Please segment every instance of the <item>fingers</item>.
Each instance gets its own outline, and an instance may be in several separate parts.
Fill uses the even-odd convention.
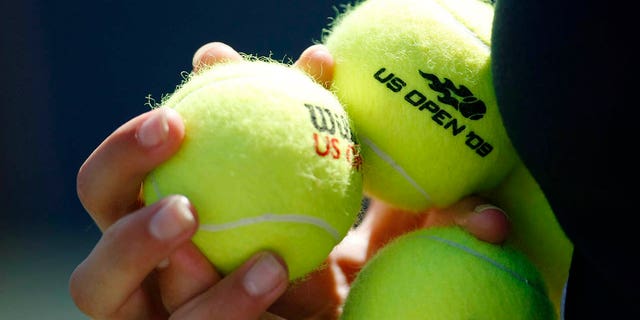
[[[148,318],[159,311],[151,296],[146,293],[149,275],[155,275],[153,292],[158,292],[163,303],[162,310],[175,311],[176,319],[207,319],[213,317],[228,319],[256,319],[286,290],[288,283],[288,274],[283,262],[272,254],[264,253],[255,256],[239,269],[222,280],[212,267],[189,240],[196,230],[196,218],[188,201],[183,196],[171,196],[122,218],[105,231],[103,236],[89,256],[74,271],[70,280],[70,292],[79,309],[94,318]]]
[[[332,81],[335,64],[332,56],[324,45],[319,44],[311,46],[302,52],[299,58],[293,65],[306,72],[322,85],[329,89]],[[212,42],[204,45],[197,50],[193,57],[192,65],[195,72],[199,72],[207,67],[221,62],[230,61],[239,61],[243,59],[241,55],[233,48],[221,42]]]
[[[479,239],[491,243],[498,244],[502,243],[507,239],[510,229],[510,224],[506,215],[501,209],[488,203],[487,201],[479,197],[467,197],[447,208],[431,210],[424,216],[423,225],[426,227],[440,225],[450,225],[455,224],[465,229]]]
[[[286,319],[337,319],[339,307],[343,301],[343,297],[339,291],[340,273],[336,273],[331,262],[327,260],[327,265],[313,272],[302,280],[292,284],[285,293],[268,309],[273,313]]]
[[[264,252],[256,255],[235,271],[224,278],[209,290],[194,298],[178,309],[172,315],[171,319],[258,319],[267,309],[272,304],[286,291],[289,281],[286,267],[280,258],[268,252]]]
[[[134,318],[151,309],[149,297],[145,297],[142,287],[145,280],[159,264],[177,248],[188,241],[195,231],[197,222],[191,206],[186,198],[181,196],[170,196],[151,206],[142,209],[121,219],[105,231],[102,237],[90,254],[74,271],[70,279],[70,291],[74,301],[83,312],[95,318],[109,318],[113,317]]]
[[[187,242],[174,251],[167,259],[163,260],[157,269],[157,276],[158,286],[165,309],[171,313],[173,312],[188,301],[204,292],[218,282],[221,277],[206,258],[192,242]]]
[[[70,280],[70,289],[77,305],[87,314],[100,318],[150,318],[156,308],[155,301],[158,296],[162,303],[162,311],[175,311],[179,315],[197,318],[215,315],[225,318],[258,318],[286,290],[288,283],[287,269],[280,260],[269,254],[260,254],[229,276],[222,279],[206,259],[189,240],[195,231],[196,224],[192,209],[184,197],[173,196],[141,210],[140,191],[142,182],[149,172],[168,159],[178,150],[184,136],[184,125],[179,115],[172,109],[158,108],[136,117],[115,130],[87,159],[78,172],[77,181],[77,192],[81,202],[104,234],[90,255],[74,271]],[[219,62],[241,60],[242,56],[232,48],[222,43],[212,42],[202,46],[193,56],[193,67],[195,72]],[[304,52],[298,64],[324,84],[332,79],[333,59],[320,47]]]
[[[198,72],[207,67],[217,63],[229,61],[239,61],[243,59],[239,53],[231,47],[221,42],[212,42],[204,45],[199,48],[194,55],[192,61],[193,71]]]
[[[303,51],[303,52],[299,58],[293,65],[303,70],[313,77],[318,82],[327,88],[331,87],[335,66],[335,62],[332,56],[324,45],[317,44],[310,47]]]
[[[77,192],[82,204],[96,222],[100,229],[104,230],[125,214],[140,208],[139,193],[141,183],[148,172],[167,159],[177,150],[184,136],[184,125],[178,113],[168,108],[158,108],[134,118],[119,128],[106,139],[88,158],[80,169],[77,178]],[[193,56],[194,69],[198,69],[204,66],[227,60],[237,60],[242,59],[241,55],[229,46],[218,42],[212,42],[201,47]]]
[[[446,208],[435,208],[420,214],[395,208],[381,201],[372,200],[363,224],[370,228],[369,243],[367,250],[367,259],[396,237],[419,228],[424,228],[436,226],[459,226],[466,230],[479,239],[490,243],[499,244],[506,240],[510,229],[510,225],[507,216],[501,209],[489,204],[486,200],[479,197],[470,196]]]
[[[140,204],[139,196],[141,184],[148,172],[167,159],[177,151],[184,136],[184,125],[178,113],[171,109],[165,108],[159,108],[143,114],[131,120],[120,127],[109,136],[88,158],[79,170],[77,178],[77,193],[82,204],[92,217],[101,230],[104,230],[124,215],[139,208]]]

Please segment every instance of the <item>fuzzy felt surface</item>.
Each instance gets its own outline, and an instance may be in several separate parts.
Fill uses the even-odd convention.
[[[193,238],[194,242],[221,272],[228,273],[258,251],[271,250],[282,256],[287,263],[292,279],[298,278],[317,268],[354,223],[360,208],[362,193],[361,175],[357,165],[358,157],[356,140],[346,113],[336,98],[300,70],[272,61],[251,60],[239,63],[220,64],[187,79],[161,105],[178,110],[185,122],[185,137],[179,152],[151,173],[144,185],[145,200],[150,203],[170,194],[184,194],[190,199],[198,212],[200,228]]]
[[[495,99],[491,71],[490,44],[493,9],[491,4],[476,0],[368,0],[346,7],[325,32],[323,42],[329,49],[336,61],[333,89],[349,113],[361,138],[363,147],[365,193],[398,207],[418,212],[434,206],[447,206],[467,195],[495,187],[512,169],[517,158],[505,131]]]
[[[344,307],[342,319],[521,319],[556,319],[556,313],[548,298],[545,285],[536,269],[523,254],[508,246],[499,246],[480,241],[461,229],[452,227],[419,230],[401,236],[379,251],[362,270],[353,284]]]

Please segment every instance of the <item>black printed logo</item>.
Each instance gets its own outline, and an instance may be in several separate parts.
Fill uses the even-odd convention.
[[[429,81],[429,87],[440,94],[437,98],[440,102],[451,106],[460,112],[463,117],[472,120],[477,120],[482,118],[487,111],[486,106],[483,101],[476,98],[470,90],[463,85],[456,87],[454,83],[449,79],[445,78],[444,83],[435,75],[428,73],[419,70],[420,75],[425,79]]]
[[[449,133],[453,138],[462,137],[466,147],[472,150],[479,156],[484,158],[494,150],[492,143],[486,139],[478,132],[473,129],[473,124],[467,120],[478,120],[484,117],[487,110],[485,103],[475,97],[471,91],[463,85],[457,86],[450,80],[446,78],[442,82],[437,76],[418,70],[419,74],[428,81],[428,88],[421,86],[414,87],[415,84],[409,83],[384,66],[373,73],[373,78],[393,93],[401,95],[405,105],[413,108],[431,119],[433,123]],[[456,109],[464,119],[459,118],[456,114],[452,113],[450,106]],[[433,99],[434,92],[439,95]]]

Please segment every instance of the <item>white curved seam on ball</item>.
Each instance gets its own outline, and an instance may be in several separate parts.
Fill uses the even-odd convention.
[[[439,6],[446,12],[448,13],[451,18],[464,28],[467,32],[467,33],[471,35],[473,39],[477,40],[477,42],[489,52],[490,52],[490,44],[484,42],[483,40],[455,15],[444,5],[443,5],[441,1],[437,0],[433,1]]]
[[[204,224],[200,225],[199,229],[204,231],[213,232],[218,232],[254,224],[272,222],[283,222],[303,224],[311,225],[319,228],[331,235],[338,243],[341,240],[340,233],[325,221],[319,218],[297,214],[274,214],[269,213],[258,216],[249,217],[225,223],[217,224]]]
[[[202,230],[212,232],[217,232],[244,226],[254,224],[268,222],[285,222],[305,224],[311,225],[320,228],[326,232],[338,242],[341,240],[340,233],[334,228],[323,220],[318,218],[296,214],[266,214],[259,216],[246,218],[227,223],[217,224],[203,224],[198,228]],[[159,189],[159,187],[154,175],[150,173],[150,178],[155,193],[158,199],[161,199],[163,196]]]
[[[537,293],[544,295],[544,290],[536,286],[532,283],[525,277],[519,274],[515,271],[510,269],[504,265],[492,259],[469,247],[451,240],[433,235],[427,236],[428,238],[445,244],[462,250],[487,262],[510,275],[514,278],[533,288]]]
[[[394,161],[392,157],[387,154],[375,145],[369,138],[363,137],[362,141],[370,147],[377,155],[391,166],[395,170],[402,176],[420,193],[421,193],[428,202],[431,202],[431,198],[425,190],[404,170],[404,168]]]

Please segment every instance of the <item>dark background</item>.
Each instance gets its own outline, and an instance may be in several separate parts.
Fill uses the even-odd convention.
[[[84,319],[70,299],[67,287],[69,275],[89,252],[100,237],[100,233],[82,207],[76,195],[75,182],[77,170],[94,148],[116,128],[131,118],[148,110],[145,97],[151,95],[157,98],[172,91],[181,79],[180,73],[191,69],[192,54],[202,45],[211,41],[222,41],[245,53],[269,55],[278,60],[295,60],[303,50],[321,39],[322,28],[328,25],[341,1],[146,1],[102,0],[90,1],[0,0],[0,232],[0,319]]]

